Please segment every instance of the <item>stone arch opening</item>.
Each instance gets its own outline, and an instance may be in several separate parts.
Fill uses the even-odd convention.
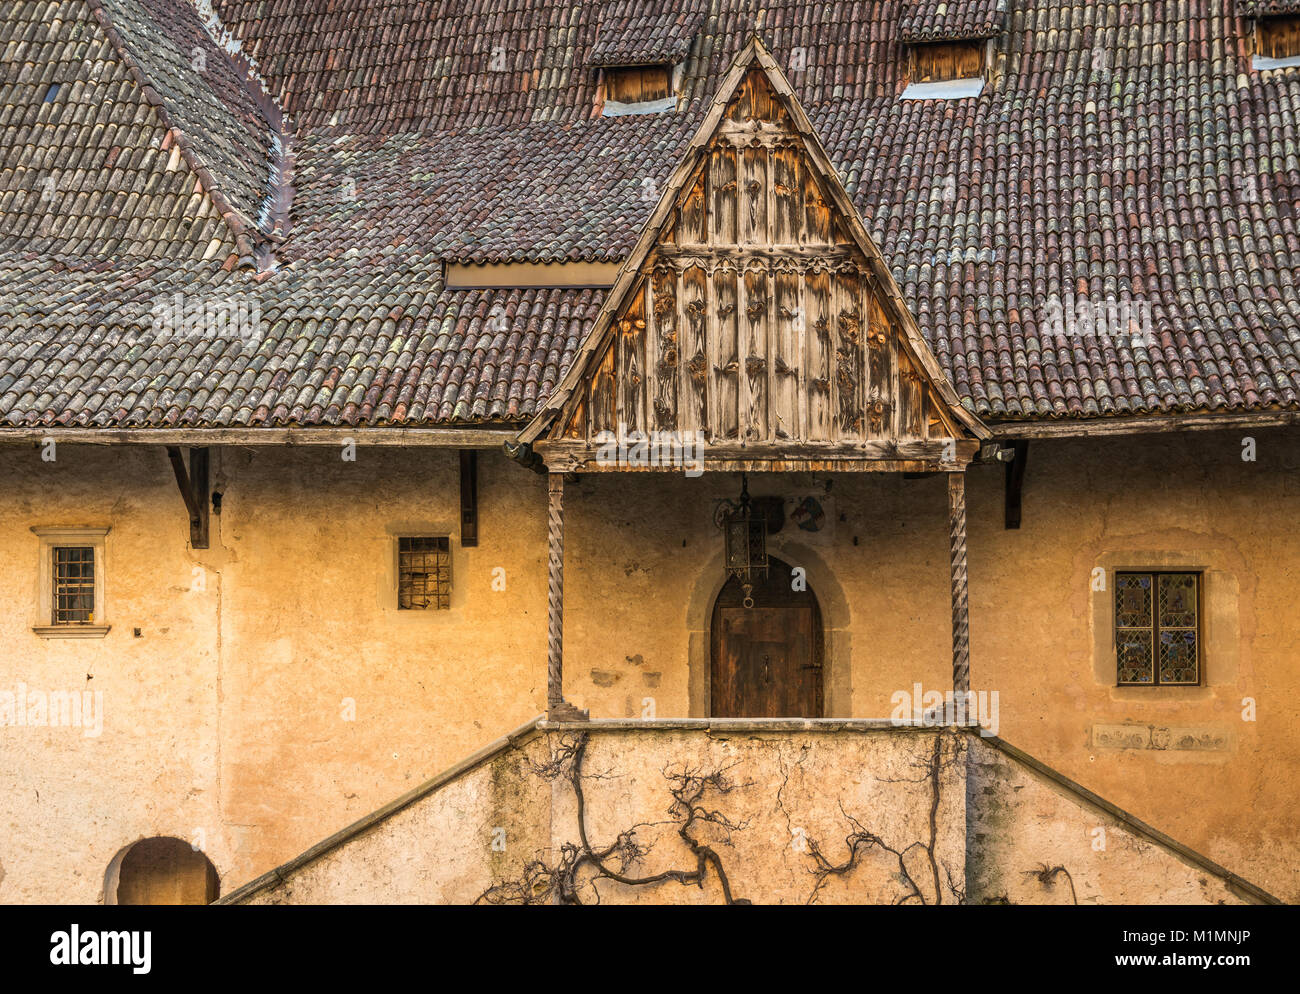
[[[212,903],[219,895],[219,877],[214,866],[207,856],[183,840],[172,837],[155,837],[138,840],[121,849],[110,863],[105,876],[104,903],[115,905],[204,905]]]
[[[824,632],[819,604],[802,568],[798,570],[777,557],[769,556],[766,576],[754,584],[749,598],[734,575],[725,582],[715,601],[710,626],[710,717],[738,718],[751,717],[824,717],[824,698],[822,673]]]
[[[852,628],[849,602],[834,572],[818,552],[803,542],[776,535],[769,538],[769,554],[789,566],[802,568],[809,589],[814,591],[819,612],[822,637],[822,716],[836,718],[853,717],[851,672]],[[689,716],[710,717],[712,696],[712,630],[714,607],[729,578],[726,572],[723,553],[720,548],[708,561],[698,575],[687,605]]]

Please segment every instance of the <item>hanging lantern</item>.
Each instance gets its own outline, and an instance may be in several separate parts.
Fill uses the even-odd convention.
[[[739,504],[727,518],[725,527],[726,549],[726,566],[728,573],[738,579],[744,592],[744,608],[753,608],[752,588],[756,580],[767,578],[768,560],[766,549],[766,517],[753,511],[747,487],[747,477],[742,476],[742,488]]]

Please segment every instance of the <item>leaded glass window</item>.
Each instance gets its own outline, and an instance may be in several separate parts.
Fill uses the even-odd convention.
[[[1120,572],[1115,574],[1115,633],[1118,684],[1143,686],[1166,685],[1196,685],[1200,683],[1199,659],[1200,639],[1200,573]]]
[[[448,536],[434,537],[403,537],[399,539],[399,609],[449,609],[451,579],[450,545]]]

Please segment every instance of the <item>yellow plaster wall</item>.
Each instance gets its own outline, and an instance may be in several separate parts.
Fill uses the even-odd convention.
[[[1243,462],[1243,433],[1218,432],[1176,437],[1036,442],[1030,447],[1022,529],[1005,531],[1003,467],[975,466],[968,473],[972,686],[998,692],[1000,735],[1095,792],[1267,889],[1300,900],[1300,625],[1294,608],[1300,583],[1300,542],[1293,524],[1300,509],[1300,442],[1283,431],[1254,431],[1256,461]],[[591,476],[569,488],[568,496],[567,697],[596,716],[640,717],[649,697],[658,718],[704,715],[707,640],[694,635],[721,581],[720,532],[710,523],[713,501],[739,493],[730,477]],[[834,477],[828,497],[836,520],[833,546],[814,545],[788,524],[769,547],[792,565],[805,564],[829,626],[836,614],[848,630],[828,661],[827,686],[851,684],[852,717],[888,717],[895,692],[951,687],[946,492],[944,478]],[[1110,642],[1111,591],[1093,591],[1093,569],[1140,566],[1206,570],[1206,685],[1196,688],[1116,689]],[[825,493],[825,476],[750,477],[753,494]],[[1148,748],[1117,748],[1127,730]],[[1242,720],[1253,699],[1256,721]]]
[[[376,808],[541,711],[545,700],[545,481],[492,453],[480,457],[480,547],[465,550],[453,539],[455,586],[451,612],[407,617],[391,607],[393,537],[403,530],[459,532],[456,453],[362,449],[350,464],[333,447],[214,451],[213,486],[225,495],[210,551],[189,551],[183,506],[161,449],[61,447],[56,463],[42,463],[39,448],[0,449],[0,689],[103,690],[105,725],[97,738],[69,728],[0,728],[0,901],[96,901],[112,856],[137,838],[166,834],[199,841],[229,891]],[[1257,462],[1242,463],[1240,433],[1032,444],[1021,531],[1004,531],[1002,467],[973,467],[969,475],[972,678],[975,688],[998,691],[1001,736],[1168,834],[1278,895],[1300,899],[1300,764],[1297,587],[1300,446],[1282,432],[1256,432]],[[587,475],[567,488],[566,696],[598,717],[698,717],[707,698],[707,613],[722,578],[712,500],[737,494],[735,478]],[[894,692],[951,685],[945,481],[837,476],[828,495],[835,535],[824,545],[787,525],[772,551],[807,571],[829,627],[828,701],[837,716],[889,717]],[[1094,566],[1138,565],[1202,565],[1207,571],[1207,687],[1150,691],[1113,688],[1104,627],[1109,598],[1090,589]],[[38,541],[29,528],[38,525],[107,525],[107,638],[45,641],[34,636]],[[825,477],[752,477],[753,493],[825,493]],[[1243,697],[1255,700],[1257,721],[1242,721]],[[495,567],[505,569],[506,591],[491,589]],[[347,698],[356,702],[356,721],[342,719]]]
[[[223,493],[223,512],[211,519],[211,549],[189,550],[187,517],[163,449],[60,446],[54,463],[42,462],[39,448],[0,449],[0,564],[0,690],[103,691],[104,723],[97,737],[68,727],[0,727],[0,901],[102,901],[103,875],[115,853],[140,837],[175,836],[198,844],[216,865],[226,892],[322,839],[543,710],[545,699],[545,481],[492,453],[480,457],[480,545],[460,547],[458,455],[359,447],[356,462],[343,462],[339,448],[226,449],[213,453],[212,486]],[[31,525],[106,525],[106,638],[45,640],[35,636],[38,544]],[[395,535],[406,530],[452,534],[453,592],[450,611],[410,613],[394,609]],[[494,569],[504,569],[505,590],[493,590]],[[355,703],[355,720],[345,720],[349,700]]]

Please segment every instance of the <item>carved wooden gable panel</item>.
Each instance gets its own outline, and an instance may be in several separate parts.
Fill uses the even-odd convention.
[[[755,64],[743,75],[711,134],[696,139],[696,165],[680,184],[652,245],[642,255],[602,337],[543,442],[595,444],[605,433],[701,432],[715,457],[811,458],[872,450],[877,458],[900,457],[901,448],[874,444],[970,439],[901,325],[900,308],[861,245],[828,188],[839,181],[819,167],[765,71]]]

